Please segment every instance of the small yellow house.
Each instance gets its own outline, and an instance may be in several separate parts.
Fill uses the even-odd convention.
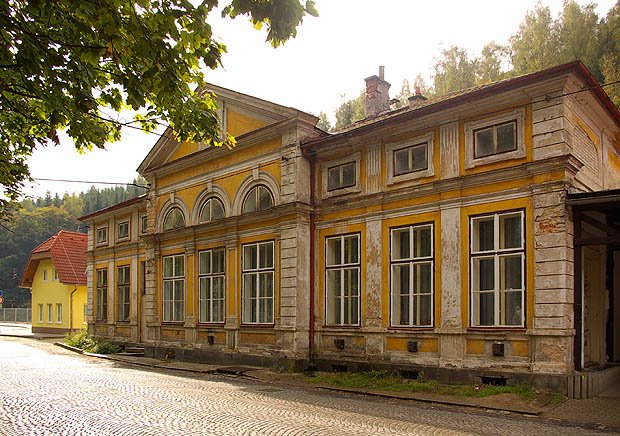
[[[32,333],[56,333],[63,334],[71,331],[86,328],[85,318],[87,290],[86,271],[86,257],[87,235],[81,233],[66,231],[60,231],[38,246],[32,251],[21,282],[20,287],[31,289],[32,297]]]

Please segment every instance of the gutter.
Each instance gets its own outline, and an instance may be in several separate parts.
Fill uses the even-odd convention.
[[[315,209],[316,205],[315,193],[316,175],[316,157],[310,154],[307,149],[301,148],[303,157],[310,163],[310,204],[311,208],[310,215],[310,250],[309,305],[309,320],[308,365],[307,371],[312,371],[315,369],[314,358],[315,327],[315,293],[316,273],[315,269],[316,257],[315,243],[316,231],[316,213]]]

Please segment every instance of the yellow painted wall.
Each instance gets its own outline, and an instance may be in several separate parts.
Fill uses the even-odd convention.
[[[33,328],[51,328],[68,330],[70,327],[70,319],[71,315],[70,304],[70,294],[77,287],[73,284],[67,285],[55,280],[53,271],[54,265],[50,259],[42,259],[39,264],[34,276],[31,290],[32,294],[32,324]],[[73,328],[84,329],[83,320],[83,305],[86,301],[86,286],[78,286],[78,290],[74,294],[74,310],[73,314],[74,318]],[[62,304],[62,319],[59,324],[57,317],[57,304]],[[43,322],[39,322],[39,305],[43,304]],[[48,304],[52,304],[52,319],[49,323],[48,316]],[[47,280],[43,280],[44,270],[47,270]],[[78,300],[82,302],[79,306]],[[77,306],[80,310],[75,310]]]
[[[227,112],[227,127],[228,133],[236,137],[268,125],[266,121],[255,118],[229,109]]]

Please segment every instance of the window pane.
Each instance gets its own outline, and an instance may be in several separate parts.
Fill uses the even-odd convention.
[[[207,307],[208,303],[207,301],[209,297],[208,292],[210,279],[203,277],[199,279],[199,322],[208,322],[208,315]]]
[[[332,190],[337,189],[341,187],[340,178],[340,168],[341,167],[337,166],[328,169],[328,190]]]
[[[327,256],[326,262],[327,266],[340,265],[341,263],[341,238],[333,238],[327,239],[327,249],[326,258]]]
[[[506,215],[500,216],[500,249],[518,248],[522,248],[522,223],[521,214],[516,215]]]
[[[392,235],[393,242],[392,249],[392,258],[396,260],[403,259],[410,259],[410,228],[404,229],[397,229],[393,230]]]
[[[178,277],[180,276],[184,276],[184,257],[181,255],[177,256],[174,256],[174,276]]]
[[[213,250],[211,254],[212,260],[212,273],[224,273],[225,263],[225,249],[219,249],[217,250]]]
[[[411,148],[413,163],[412,170],[415,171],[423,170],[428,167],[427,158],[427,144],[422,144],[424,145],[419,145]]]
[[[474,311],[478,310],[476,315],[478,321],[477,325],[484,326],[491,326],[495,324],[494,320],[495,306],[495,297],[493,292],[486,292],[482,293],[474,293]]]
[[[344,263],[346,264],[359,263],[358,249],[359,239],[357,235],[349,236],[344,238]]]
[[[431,256],[432,246],[432,238],[431,227],[416,228],[414,232],[414,257],[427,257]]]
[[[474,291],[482,290],[481,291],[494,289],[494,258],[475,258],[474,261],[474,269],[473,273],[474,279]]]
[[[401,175],[407,173],[411,171],[409,164],[409,148],[394,151],[393,155],[394,161],[394,175]]]
[[[500,294],[501,301],[500,310],[503,325],[523,325],[522,295],[522,291],[512,291]]]
[[[423,293],[424,294],[431,293],[432,289],[432,269],[430,263],[425,263],[423,264],[417,264],[413,265],[414,275],[414,287],[413,292],[417,294]]]
[[[343,292],[345,297],[357,296],[359,291],[358,274],[358,268],[350,268],[344,270],[344,287]]]
[[[200,222],[207,222],[211,221],[212,216],[211,215],[211,205],[212,201],[209,198],[204,204],[201,210],[200,218]]]
[[[522,289],[522,256],[520,255],[508,256],[504,256],[500,257],[500,289],[504,290],[517,289]]]
[[[274,263],[273,254],[273,243],[268,243],[260,244],[259,247],[260,252],[259,255],[259,268],[269,268],[273,267]]]
[[[172,277],[173,275],[173,259],[170,257],[165,257],[163,260],[164,266],[163,271],[163,275],[165,278],[168,277]]]
[[[481,219],[476,219],[474,222],[474,252],[483,251],[488,251],[494,249],[494,217],[486,217]]]
[[[511,122],[506,124],[498,126],[497,129],[497,152],[499,153],[514,150],[516,150],[516,132],[515,130],[516,126],[516,122]]]
[[[211,272],[211,267],[210,269],[211,261],[211,253],[210,251],[207,251],[203,252],[199,252],[199,274],[207,274]]]
[[[264,297],[273,298],[273,273],[269,272],[270,273],[261,273],[259,276],[259,297]]]
[[[243,321],[249,323],[256,322],[256,305],[257,299],[256,278],[256,274],[243,274],[243,301],[244,317]]]
[[[340,299],[339,299],[341,288],[341,270],[328,270],[327,273],[326,308],[327,324],[336,324],[340,323]]]
[[[491,155],[495,153],[494,148],[493,127],[475,132],[475,157],[478,158]]]
[[[242,212],[243,213],[248,213],[255,212],[257,209],[257,187],[251,189],[247,195],[243,205]]]
[[[272,207],[273,203],[271,195],[268,189],[262,186],[258,186],[259,200],[259,210],[264,210],[269,208]]]
[[[342,168],[342,187],[354,186],[356,179],[355,168],[356,170],[355,162],[351,162],[343,165]]]
[[[210,199],[211,205],[211,219],[219,219],[224,218],[225,214],[224,213],[224,209],[222,204],[218,199],[214,198]]]
[[[418,295],[413,298],[413,311],[415,320],[413,324],[422,326],[427,325],[431,325],[431,295]]]
[[[243,248],[243,269],[248,270],[257,269],[257,245],[245,245]]]

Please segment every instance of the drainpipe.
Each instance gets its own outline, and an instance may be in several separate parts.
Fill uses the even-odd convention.
[[[309,293],[309,351],[308,371],[312,371],[315,367],[314,362],[315,311],[315,262],[316,258],[315,243],[316,225],[315,220],[316,218],[315,205],[316,207],[315,194],[316,174],[315,169],[316,160],[314,155],[310,155],[302,146],[302,154],[308,161],[310,165],[310,204],[311,208],[310,215],[310,270],[309,284],[310,288]]]
[[[71,292],[70,297],[69,315],[70,319],[70,325],[69,332],[70,336],[72,334],[73,318],[73,294],[77,291],[77,287],[78,286],[74,285],[75,286],[73,291]]]

